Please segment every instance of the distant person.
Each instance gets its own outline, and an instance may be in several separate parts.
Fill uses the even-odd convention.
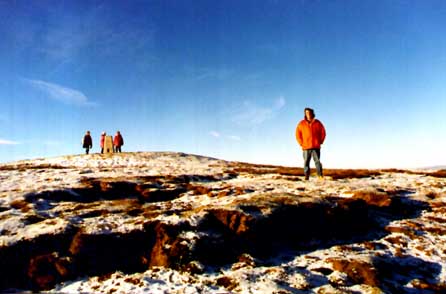
[[[86,154],[89,154],[89,150],[92,148],[92,138],[90,132],[91,131],[87,131],[83,138],[82,142],[83,148],[87,149],[86,150]]]
[[[296,133],[296,138],[303,151],[304,165],[304,170],[305,180],[309,180],[310,172],[310,161],[312,157],[315,164],[318,177],[321,178],[323,177],[322,165],[320,161],[320,149],[325,139],[326,135],[325,129],[323,125],[320,121],[315,118],[315,114],[313,109],[309,108],[305,108],[304,113],[304,119],[297,124]]]
[[[101,154],[103,154],[104,150],[104,145],[106,134],[105,130],[103,133],[102,131],[100,138],[100,142]]]
[[[113,143],[114,147],[114,152],[117,152],[121,153],[121,146],[124,145],[124,141],[122,136],[120,132],[121,131],[117,131],[114,137]]]

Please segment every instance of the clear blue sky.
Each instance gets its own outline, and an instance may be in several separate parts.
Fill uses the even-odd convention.
[[[87,129],[92,132],[95,153],[99,150],[99,134],[104,131],[111,135],[120,130],[126,140],[122,151],[181,151],[232,160],[302,166],[302,155],[294,136],[296,124],[303,118],[303,108],[312,107],[327,129],[327,139],[322,148],[322,161],[325,167],[422,167],[446,163],[446,2],[422,0],[406,1],[339,1],[271,0],[185,1],[179,0],[133,1],[0,1],[0,162],[31,158],[83,153],[81,138]]]

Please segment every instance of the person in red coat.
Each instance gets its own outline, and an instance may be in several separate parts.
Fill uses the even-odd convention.
[[[303,151],[304,163],[304,168],[305,180],[308,180],[310,175],[310,162],[311,158],[313,158],[319,178],[322,178],[322,165],[320,161],[320,149],[325,139],[326,135],[325,129],[323,125],[320,121],[315,118],[315,114],[313,109],[309,108],[305,108],[304,113],[304,119],[297,124],[296,133],[296,138]]]
[[[121,131],[117,131],[114,137],[113,143],[114,147],[114,152],[120,152],[121,154],[121,146],[124,145],[124,141],[122,136],[120,132]]]
[[[101,154],[103,154],[104,149],[104,145],[106,134],[105,130],[103,133],[102,131],[100,138],[100,142]]]

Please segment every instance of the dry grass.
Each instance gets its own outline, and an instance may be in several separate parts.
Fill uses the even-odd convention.
[[[396,226],[388,225],[390,226],[386,226],[385,229],[387,232],[394,233],[399,233],[404,234],[412,238],[416,237],[419,234],[420,230],[417,230],[417,228],[412,227],[408,225],[404,226]]]
[[[441,196],[439,193],[432,191],[428,191],[430,192],[427,192],[425,196],[430,199],[435,199]]]
[[[216,281],[216,285],[221,286],[229,290],[232,290],[238,287],[239,285],[239,283],[231,277],[224,276],[219,278]]]
[[[400,247],[407,247],[408,243],[408,241],[404,238],[400,236],[389,236],[384,239],[384,240],[394,245],[396,245]]]
[[[245,173],[257,175],[270,174],[278,174],[288,176],[302,176],[304,175],[303,170],[302,168],[295,168],[279,167],[263,168],[265,167],[243,166],[237,166],[232,169],[233,172],[240,173]]]
[[[375,287],[379,286],[378,272],[374,266],[369,262],[361,260],[350,260],[342,259],[330,258],[326,261],[331,264],[334,270],[338,271],[343,272],[356,284],[366,284]]]
[[[439,178],[446,178],[446,170],[441,170],[431,173],[426,174],[428,175]]]
[[[373,177],[381,175],[381,172],[377,170],[359,169],[327,169],[325,170],[324,171],[324,175],[332,177],[332,179],[336,180],[339,179],[362,178]]]
[[[433,211],[436,213],[446,213],[446,207],[444,203],[445,202],[436,201],[435,203],[434,201],[430,203],[431,208],[433,208]]]
[[[26,164],[10,165],[6,165],[0,166],[0,171],[6,171],[15,170],[24,171],[30,169],[68,169],[73,167],[62,166],[58,165],[46,164],[32,164],[24,163]]]
[[[384,192],[369,190],[360,190],[354,192],[353,199],[360,199],[364,200],[367,204],[382,207],[386,207],[390,205],[391,203],[391,198],[390,198],[388,193]]]
[[[132,277],[127,277],[124,281],[124,282],[129,283],[136,285],[139,285],[141,281],[140,280],[140,279]]]
[[[10,204],[12,208],[21,210],[23,212],[27,212],[32,209],[31,205],[29,203],[22,199],[18,199],[11,202]]]
[[[446,228],[444,228],[439,226],[437,227],[425,227],[423,231],[431,233],[435,235],[439,235],[442,236],[446,234]]]
[[[435,177],[440,178],[446,178],[446,170],[439,170],[434,172],[422,171],[405,170],[401,169],[382,169],[381,172],[398,173],[403,173],[417,175],[422,175]]]
[[[382,243],[377,242],[373,241],[366,241],[361,244],[365,247],[365,248],[369,250],[373,250],[388,249],[388,246]]]
[[[440,178],[446,178],[446,170],[441,170],[433,172],[423,171],[418,171],[399,169],[392,168],[392,169],[371,170],[369,169],[324,169],[324,175],[330,177],[335,180],[341,179],[362,178],[373,177],[381,175],[383,173],[400,173],[430,176]],[[268,165],[261,165],[237,162],[230,164],[232,170],[229,170],[237,173],[262,174],[278,174],[284,176],[304,176],[303,168],[299,167],[291,167]],[[316,169],[312,168],[312,172]]]
[[[192,191],[193,195],[211,195],[211,193],[213,189],[210,187],[199,185],[189,184],[191,183],[187,184],[186,188],[188,191]]]
[[[303,168],[299,167],[291,167],[268,165],[260,165],[245,163],[240,163],[238,162],[231,165],[231,172],[241,173],[245,173],[257,175],[270,174],[278,174],[284,176],[304,176]],[[361,178],[372,177],[381,175],[381,171],[377,170],[359,169],[324,169],[324,175],[328,176],[335,180],[340,179],[357,178]]]
[[[416,289],[431,291],[434,291],[434,293],[446,293],[446,283],[441,283],[435,284],[424,281],[419,279],[416,279],[411,282],[412,286]]]
[[[425,218],[430,221],[433,222],[442,223],[446,223],[446,219],[444,218],[433,216],[426,216]]]

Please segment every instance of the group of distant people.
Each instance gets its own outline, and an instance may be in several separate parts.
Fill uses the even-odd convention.
[[[310,161],[313,159],[318,177],[322,179],[323,175],[322,165],[320,161],[320,150],[321,146],[324,142],[326,136],[326,132],[324,126],[315,116],[314,110],[310,108],[304,108],[304,119],[299,122],[296,128],[295,136],[297,141],[303,150],[304,168],[304,174],[305,180],[309,180],[310,174]],[[113,139],[113,152],[121,152],[121,146],[124,146],[124,141],[120,131],[117,131]],[[93,145],[90,131],[87,131],[82,141],[83,147],[88,155]],[[100,139],[101,154],[104,153],[104,145],[106,138],[106,132],[102,132]]]
[[[117,131],[113,139],[113,152],[117,153],[117,152],[121,153],[121,148],[124,144],[124,141],[120,131]],[[90,148],[91,150],[93,146],[93,142],[90,131],[87,131],[83,138],[82,143],[82,145],[85,150],[86,154],[89,154]],[[105,153],[104,152],[104,148],[106,137],[106,133],[105,131],[101,133],[100,140],[101,154]]]

